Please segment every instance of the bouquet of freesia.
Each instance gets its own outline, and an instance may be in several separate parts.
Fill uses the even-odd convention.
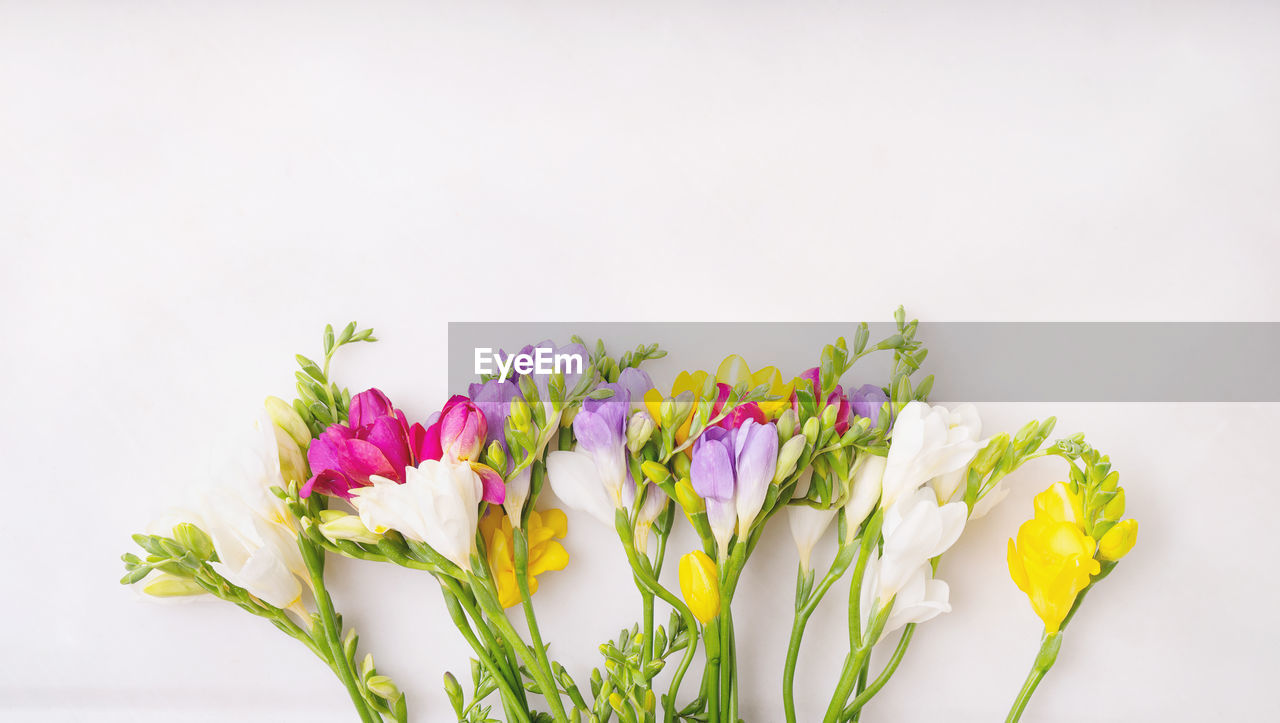
[[[549,341],[521,350],[579,358],[579,368],[543,370],[508,366],[447,401],[432,417],[414,423],[377,388],[352,395],[329,378],[335,352],[348,344],[374,341],[371,330],[325,328],[322,362],[299,355],[295,401],[268,398],[243,465],[135,540],[143,554],[125,554],[125,582],[156,598],[207,594],[234,603],[300,641],[339,678],[361,721],[408,721],[407,698],[359,647],[325,589],[325,565],[328,555],[399,565],[429,574],[437,581],[449,616],[472,651],[470,689],[448,674],[444,685],[458,721],[558,721],[738,721],[739,675],[733,605],[739,581],[770,520],[784,510],[798,551],[794,616],[779,685],[781,718],[796,721],[796,667],[810,618],[820,601],[843,579],[848,579],[847,656],[830,682],[802,692],[828,701],[825,722],[856,720],[898,669],[918,625],[950,610],[949,587],[938,575],[940,561],[972,520],[1004,497],[1003,479],[1030,459],[1055,455],[1068,465],[1070,477],[1035,497],[1035,515],[1009,543],[1009,572],[1046,626],[1040,650],[1008,717],[1016,721],[1057,655],[1065,628],[1091,587],[1111,573],[1136,540],[1137,523],[1124,518],[1124,493],[1109,462],[1078,435],[1049,444],[1053,418],[985,438],[973,405],[944,408],[927,402],[934,378],[915,379],[927,352],[899,308],[893,334],[873,343],[867,324],[822,349],[814,366],[789,380],[774,366],[755,369],[733,354],[712,372],[681,372],[664,393],[641,366],[666,354],[653,344],[616,357],[575,337],[561,348]],[[542,574],[566,567],[567,514],[542,502],[548,487],[565,506],[614,530],[641,601],[642,618],[599,647],[605,661],[584,687],[554,658],[540,630],[533,600]],[[678,556],[678,590],[661,581],[671,531],[683,517],[700,543]],[[849,383],[859,360],[874,354],[892,355],[889,378]],[[815,566],[812,551],[834,521],[837,549],[829,565]],[[878,669],[871,665],[871,648],[896,636],[894,652]]]

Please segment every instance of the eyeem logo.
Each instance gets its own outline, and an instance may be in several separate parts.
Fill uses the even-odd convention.
[[[507,379],[511,372],[524,375],[532,374],[549,375],[558,372],[562,374],[581,374],[585,363],[579,353],[553,353],[551,349],[540,347],[535,348],[532,354],[510,354],[504,359],[501,352],[488,347],[475,347],[474,373],[478,375],[488,375],[497,374],[498,379]]]

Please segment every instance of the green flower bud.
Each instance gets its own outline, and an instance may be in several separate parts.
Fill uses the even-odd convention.
[[[507,469],[507,456],[501,445],[497,440],[493,440],[488,447],[485,454],[485,461],[486,465],[495,470],[501,472]]]
[[[828,405],[823,410],[821,417],[821,425],[823,429],[829,429],[834,426],[838,411],[837,405]]]
[[[143,592],[154,597],[177,597],[204,594],[206,591],[192,579],[179,577],[166,573],[158,573],[147,581],[143,586]]]
[[[369,691],[382,698],[389,701],[399,698],[400,692],[397,687],[388,676],[382,675],[376,675],[369,678],[366,682],[366,687]]]
[[[358,516],[349,514],[336,510],[324,510],[320,512],[321,521],[318,527],[322,535],[331,541],[347,540],[364,544],[376,544],[382,540],[382,536],[371,531],[364,525]]]
[[[971,469],[977,471],[980,477],[985,477],[990,474],[994,467],[1004,455],[1009,443],[1009,433],[1002,433],[992,438],[988,444],[978,454],[971,464]]]
[[[793,436],[785,442],[779,450],[775,476],[772,484],[779,484],[794,472],[798,460],[806,446],[806,439],[802,436]]]
[[[641,464],[642,471],[646,478],[654,482],[659,484],[667,480],[671,475],[665,466],[659,462],[651,461],[646,461]]]
[[[1125,493],[1123,488],[1119,488],[1114,497],[1103,507],[1103,518],[1107,520],[1120,520],[1123,516],[1125,512]]]
[[[444,675],[444,689],[459,720],[463,720],[464,704],[464,697],[462,688],[455,677],[452,673],[446,672]]]
[[[811,445],[815,444],[819,434],[820,422],[817,417],[812,417],[806,421],[803,427],[803,436],[807,441]]]
[[[277,426],[273,426],[282,477],[286,483],[292,482],[303,483],[309,476],[309,468],[302,449],[294,443],[293,438],[283,429]]]
[[[528,404],[522,399],[516,399],[511,402],[511,411],[508,418],[517,430],[532,434],[531,430],[532,412]]]
[[[674,474],[678,477],[685,478],[690,476],[691,464],[690,456],[685,454],[678,454],[673,457]]]
[[[180,544],[187,549],[201,561],[207,561],[211,559],[214,553],[214,548],[210,537],[201,529],[190,523],[180,523],[173,528],[174,539]]]
[[[795,430],[798,423],[798,416],[793,409],[787,408],[777,420],[777,427],[780,438],[785,439],[794,436]]]

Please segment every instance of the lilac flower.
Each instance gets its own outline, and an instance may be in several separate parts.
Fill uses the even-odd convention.
[[[848,397],[854,415],[870,419],[872,425],[878,424],[879,416],[883,404],[888,401],[888,397],[880,387],[872,384],[864,384]]]
[[[578,451],[588,454],[594,463],[604,486],[615,506],[620,506],[626,482],[630,479],[626,451],[626,423],[630,400],[630,392],[618,384],[603,384],[599,388],[613,391],[613,396],[602,399],[586,399],[573,420],[573,429],[578,441]]]
[[[750,418],[736,429],[708,428],[692,446],[691,481],[695,490],[705,501],[709,523],[723,554],[727,551],[729,541],[736,529],[746,534],[759,513],[776,470],[778,447],[777,429],[773,423],[761,424]]]

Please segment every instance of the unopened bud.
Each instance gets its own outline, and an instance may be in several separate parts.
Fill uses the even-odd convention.
[[[984,478],[991,473],[995,466],[1004,455],[1009,443],[1009,435],[1004,432],[992,438],[988,443],[978,454],[969,468],[978,472],[980,478]]]
[[[358,516],[335,510],[324,510],[320,512],[321,521],[318,528],[322,534],[331,541],[346,540],[364,544],[375,544],[382,540],[382,536],[370,531],[363,523]]]
[[[142,588],[143,592],[154,597],[176,597],[198,595],[206,592],[201,586],[192,579],[179,577],[166,573],[158,573],[144,584]]]
[[[773,484],[779,484],[794,472],[798,460],[806,446],[806,439],[802,436],[793,436],[785,442],[779,450],[775,475],[773,479]]]
[[[1125,510],[1125,493],[1123,488],[1119,488],[1114,497],[1103,507],[1104,519],[1109,520],[1119,520],[1123,517]]]
[[[400,696],[400,692],[397,687],[388,676],[380,675],[376,675],[369,678],[366,682],[366,687],[369,691],[382,698],[389,701],[394,701]]]
[[[531,432],[532,413],[528,403],[521,399],[516,399],[511,402],[511,409],[509,418],[517,430],[529,433]]]
[[[652,461],[646,461],[641,464],[641,469],[645,477],[657,484],[659,484],[670,478],[670,473],[664,465],[658,462]]]
[[[701,496],[697,494],[687,476],[675,484],[676,497],[678,502],[687,514],[691,515],[705,511],[705,504]]]
[[[820,427],[820,423],[818,417],[812,417],[805,422],[803,429],[803,435],[810,445],[816,444]]]
[[[654,423],[646,412],[638,411],[633,414],[628,422],[626,432],[628,449],[634,454],[638,453],[648,441],[655,429]]]
[[[1127,519],[1119,522],[1103,535],[1099,543],[1099,555],[1103,560],[1112,561],[1120,560],[1135,546],[1138,529],[1138,522],[1133,519]]]
[[[462,688],[452,673],[446,672],[444,675],[444,689],[459,720],[463,720],[464,710],[464,697]]]
[[[309,446],[312,436],[305,422],[293,407],[282,399],[270,395],[265,401],[265,406],[272,423],[284,431],[296,446],[304,449]]]
[[[174,539],[193,554],[201,561],[208,561],[214,555],[214,548],[211,538],[201,529],[190,523],[180,523],[173,528]]]
[[[308,466],[302,450],[285,430],[277,426],[273,426],[281,474],[285,482],[296,482],[300,484],[308,478]]]
[[[501,444],[496,439],[489,444],[485,454],[485,464],[494,470],[503,471],[507,470],[507,456]]]
[[[777,421],[777,426],[780,437],[787,438],[794,436],[795,430],[798,423],[798,415],[793,409],[787,408],[780,416]]]

